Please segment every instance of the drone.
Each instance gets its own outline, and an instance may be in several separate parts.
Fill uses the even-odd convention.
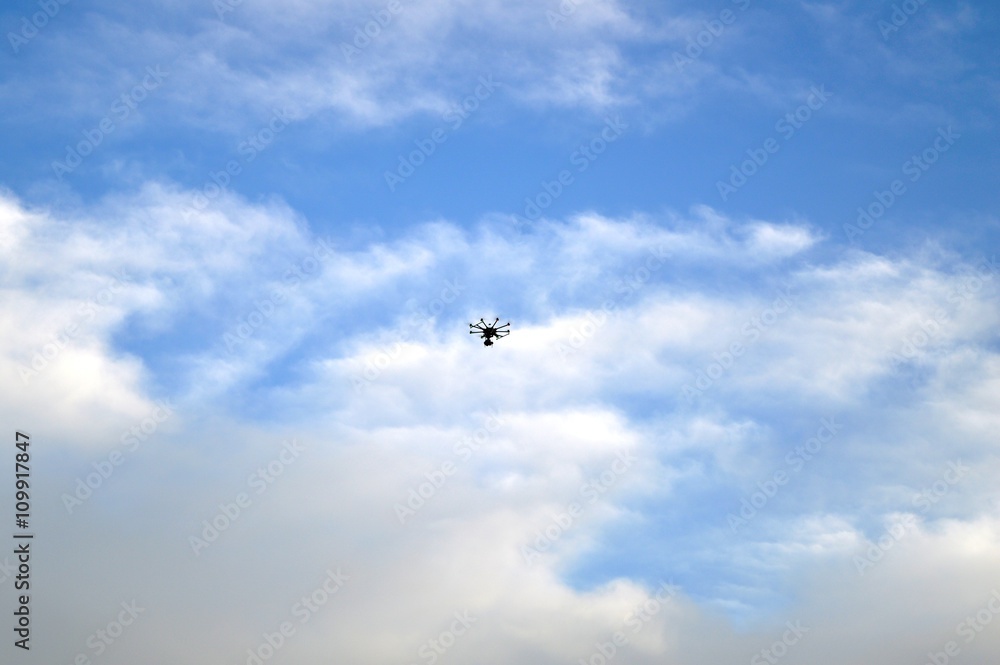
[[[485,340],[484,345],[488,347],[493,345],[493,337],[499,339],[509,334],[510,330],[505,330],[510,324],[509,322],[498,326],[496,325],[500,318],[496,318],[492,324],[488,324],[481,318],[479,323],[475,324],[470,324],[470,334],[479,334]]]

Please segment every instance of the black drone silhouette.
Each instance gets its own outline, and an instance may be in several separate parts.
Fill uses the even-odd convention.
[[[509,334],[510,330],[503,330],[511,324],[509,322],[498,326],[495,324],[500,320],[497,317],[492,324],[487,324],[482,318],[478,324],[469,324],[472,329],[469,334],[480,334],[484,340],[484,346],[493,346],[492,337],[499,339]]]

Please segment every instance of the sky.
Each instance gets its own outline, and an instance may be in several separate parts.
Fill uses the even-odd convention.
[[[0,422],[3,430],[0,574],[4,662],[98,664],[461,664],[979,663],[1000,659],[1000,307],[999,7],[990,2],[499,0],[172,0],[168,3],[38,0],[6,3],[0,16]],[[467,331],[477,320],[510,322],[510,334],[488,348]],[[28,576],[18,569],[23,534],[31,534]],[[15,522],[18,488],[28,493],[25,525]],[[29,466],[26,490],[16,485],[15,462]],[[15,632],[27,606],[27,642]]]

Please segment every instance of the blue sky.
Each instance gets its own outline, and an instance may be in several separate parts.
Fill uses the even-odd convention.
[[[995,489],[1000,370],[998,351],[998,8],[988,3],[500,1],[483,0],[107,3],[51,2],[4,7],[0,182],[2,420],[35,438],[37,532],[50,544],[37,555],[36,645],[23,661],[247,663],[272,648],[274,662],[635,662],[766,662],[764,648],[790,662],[918,662],[945,650],[983,661],[1000,654],[1000,634],[985,622],[967,638],[966,616],[992,617],[1000,539],[1000,497]],[[472,320],[511,320],[512,335],[486,349],[466,332]],[[149,609],[100,649],[93,638],[130,601]],[[299,620],[295,600],[313,592],[330,598]],[[276,649],[267,639],[288,620],[293,628]]]

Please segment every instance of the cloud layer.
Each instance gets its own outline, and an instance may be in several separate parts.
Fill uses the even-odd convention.
[[[384,241],[353,247],[315,236],[306,220],[281,203],[252,204],[227,194],[202,213],[190,211],[191,193],[161,182],[69,212],[29,208],[8,193],[3,200],[6,311],[3,329],[6,422],[35,422],[42,465],[50,465],[44,528],[62,535],[41,557],[51,584],[34,602],[62,609],[46,625],[63,637],[40,648],[51,659],[96,652],[87,639],[132,599],[145,610],[107,651],[105,661],[245,662],[291,623],[278,652],[288,662],[430,662],[429,653],[450,660],[564,662],[610,652],[636,663],[744,661],[769,648],[804,662],[915,661],[955,640],[964,654],[995,652],[995,631],[964,633],[960,623],[990,602],[989,580],[998,554],[995,436],[997,423],[996,264],[967,262],[932,245],[892,257],[831,246],[803,221],[732,219],[703,205],[681,214],[609,218],[591,212],[522,230],[494,215],[469,228],[436,220]],[[467,321],[486,315],[512,319],[513,334],[488,350],[466,333]]]

